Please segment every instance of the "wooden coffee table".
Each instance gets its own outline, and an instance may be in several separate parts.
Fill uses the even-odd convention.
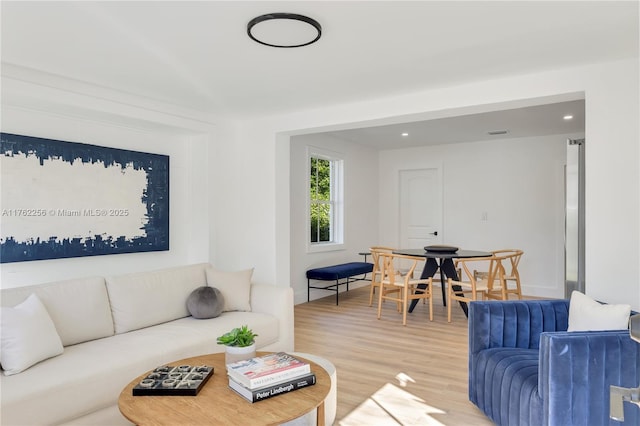
[[[179,424],[224,425],[277,425],[297,418],[317,408],[317,425],[325,425],[324,402],[330,390],[331,380],[326,371],[314,362],[304,359],[310,364],[312,372],[316,374],[316,384],[254,403],[249,402],[229,388],[225,365],[225,353],[218,353],[189,358],[169,363],[166,365],[206,365],[214,367],[214,374],[196,396],[132,396],[132,390],[150,371],[136,378],[124,388],[119,397],[118,404],[121,413],[130,421],[138,425],[175,425]],[[258,355],[267,354],[259,351]]]

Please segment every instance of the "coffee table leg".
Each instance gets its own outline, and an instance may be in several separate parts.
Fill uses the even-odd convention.
[[[324,399],[317,408],[316,411],[317,416],[316,421],[316,425],[319,426],[324,426],[325,424],[325,414]]]

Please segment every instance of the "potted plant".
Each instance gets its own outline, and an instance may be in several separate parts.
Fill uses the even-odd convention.
[[[235,328],[217,338],[217,343],[225,345],[226,348],[225,359],[226,364],[241,360],[255,357],[256,351],[255,339],[258,335],[253,332],[247,325],[243,325],[243,326]]]

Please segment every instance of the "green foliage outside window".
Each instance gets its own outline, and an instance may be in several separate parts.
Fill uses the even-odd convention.
[[[310,171],[310,229],[310,242],[331,242],[331,161],[312,157]]]

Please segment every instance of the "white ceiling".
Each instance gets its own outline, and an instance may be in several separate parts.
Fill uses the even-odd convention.
[[[479,80],[638,56],[638,1],[282,1],[223,1],[21,2],[1,1],[1,63],[19,69],[23,67],[214,115],[237,116],[272,114],[402,94]],[[323,29],[322,39],[308,47],[280,50],[255,43],[245,34],[248,21],[261,14],[274,12],[302,13],[319,21]],[[517,111],[500,118],[498,113],[484,116],[488,121],[473,131],[477,133],[504,127],[516,133]],[[444,123],[449,130],[478,121],[471,115],[458,124]],[[358,138],[356,131],[341,136]],[[384,130],[396,134],[400,127]]]
[[[333,137],[382,149],[397,149],[417,146],[479,141],[537,136],[584,133],[585,123],[584,100],[578,100],[520,108],[454,116],[445,118],[417,121],[388,125],[358,128],[324,133]],[[488,134],[495,131],[506,131],[505,134],[494,135]],[[573,118],[567,121],[563,118],[570,114]]]

